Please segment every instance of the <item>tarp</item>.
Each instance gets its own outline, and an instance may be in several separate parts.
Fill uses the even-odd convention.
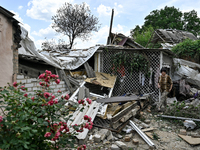
[[[48,64],[57,68],[69,70],[73,70],[76,69],[82,65],[91,58],[98,49],[101,46],[97,46],[91,47],[87,49],[82,49],[70,50],[70,52],[66,51],[56,51],[56,50],[48,52],[46,51],[39,52],[36,48],[34,42],[28,37],[28,33],[27,30],[22,27],[21,28],[21,32],[22,30],[21,37],[22,39],[20,44],[23,47],[19,48],[18,53],[24,56],[34,56],[42,60]]]
[[[192,84],[195,85],[199,86],[200,84],[200,74],[198,70],[195,70],[189,67],[194,67],[194,66],[198,67],[196,66],[200,65],[192,62],[181,60],[179,62],[179,59],[174,59],[174,64],[178,66],[180,66],[174,73],[175,76],[173,77],[177,80],[184,78],[185,78],[185,79],[187,82]]]

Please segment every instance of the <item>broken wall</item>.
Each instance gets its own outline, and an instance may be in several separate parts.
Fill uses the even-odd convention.
[[[17,75],[17,80],[18,84],[20,82],[25,83],[25,87],[27,88],[27,94],[34,94],[34,90],[40,90],[41,88],[41,86],[39,84],[40,81],[36,78],[30,78],[26,76],[22,75]],[[61,92],[65,92],[68,91],[68,90],[64,81],[60,81],[60,84],[57,84],[54,82],[50,84],[50,88],[52,88],[52,92],[55,93],[59,90],[61,90]]]
[[[0,87],[6,86],[8,82],[11,83],[12,81],[12,77],[14,72],[13,71],[13,60],[14,60],[13,56],[13,52],[12,48],[13,44],[13,32],[12,25],[11,21],[4,16],[5,15],[0,14],[0,49],[0,72],[1,76],[0,81]]]

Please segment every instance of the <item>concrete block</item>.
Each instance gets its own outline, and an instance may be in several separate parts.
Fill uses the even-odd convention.
[[[17,79],[24,79],[24,75],[17,75]]]
[[[120,141],[116,141],[115,144],[119,147],[124,150],[127,149],[127,145],[124,143]]]
[[[133,144],[137,145],[138,143],[139,145],[139,140],[138,139],[134,139],[132,140]]]
[[[112,144],[110,148],[112,150],[120,150],[120,149],[117,145],[113,144]]]
[[[32,88],[27,88],[28,93],[29,92],[32,91]]]
[[[25,84],[26,89],[27,88],[35,86],[32,84],[34,83],[29,83],[31,84]]]
[[[147,119],[143,121],[146,122],[144,123],[150,124],[151,120]]]
[[[60,81],[60,84],[58,85],[64,85],[66,83],[64,81]]]
[[[187,131],[184,129],[180,129],[180,134],[183,135],[187,135]]]
[[[109,134],[109,130],[107,129],[101,129],[98,133],[100,136],[101,134],[101,140],[103,141]]]
[[[114,137],[111,131],[108,132],[110,132],[107,138],[108,141],[114,141]]]
[[[56,85],[50,85],[50,88],[56,88]]]
[[[25,79],[28,81],[25,83],[31,83],[32,82],[32,78],[28,79]]]
[[[26,79],[20,79],[22,80],[17,80],[17,84],[18,83],[22,82],[20,83],[26,83]]]
[[[101,140],[101,136],[99,134],[95,134],[94,137],[94,142],[95,142],[99,143]]]
[[[59,84],[58,83],[57,88],[62,88],[64,86]]]
[[[61,91],[67,91],[67,88],[60,88]]]

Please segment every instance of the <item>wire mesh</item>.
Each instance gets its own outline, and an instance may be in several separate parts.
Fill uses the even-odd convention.
[[[132,75],[128,72],[129,68],[125,68],[125,76],[124,80],[120,73],[116,73],[118,77],[117,78],[113,92],[113,96],[119,96],[123,95],[127,93],[131,93],[136,90],[138,90],[142,93],[153,93],[152,96],[153,99],[157,101],[158,101],[159,93],[159,89],[158,91],[157,84],[158,78],[160,74],[160,52],[148,52],[150,51],[146,52],[143,51],[143,54],[146,54],[147,57],[149,62],[150,62],[150,66],[152,69],[153,77],[151,78],[152,84],[148,83],[150,82],[150,78],[145,77],[144,86],[140,81],[139,76],[139,72],[133,71]],[[104,50],[101,56],[101,71],[107,73],[112,73],[111,67],[112,65],[111,63],[112,55],[120,51],[113,50],[109,50],[109,51]],[[133,53],[133,51],[126,51],[128,56],[131,53]]]

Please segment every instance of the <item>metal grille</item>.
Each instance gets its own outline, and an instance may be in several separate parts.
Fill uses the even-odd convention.
[[[116,96],[124,95],[124,94],[133,92],[135,90],[140,90],[141,93],[150,93],[155,92],[152,94],[152,98],[156,101],[158,101],[159,93],[159,89],[158,91],[157,84],[158,78],[160,74],[160,52],[144,52],[148,58],[151,66],[154,73],[154,83],[150,84],[149,83],[150,78],[145,78],[144,84],[142,87],[142,85],[139,81],[139,73],[134,71],[131,76],[128,72],[127,73],[128,68],[125,68],[126,77],[125,78],[123,82],[121,82],[122,77],[120,73],[116,73],[118,77],[113,91],[113,95]],[[102,56],[103,63],[102,68],[103,69],[102,71],[106,73],[112,73],[111,68],[111,56],[120,51],[113,50],[105,51],[104,49]],[[134,53],[130,51],[126,51],[128,53]]]

